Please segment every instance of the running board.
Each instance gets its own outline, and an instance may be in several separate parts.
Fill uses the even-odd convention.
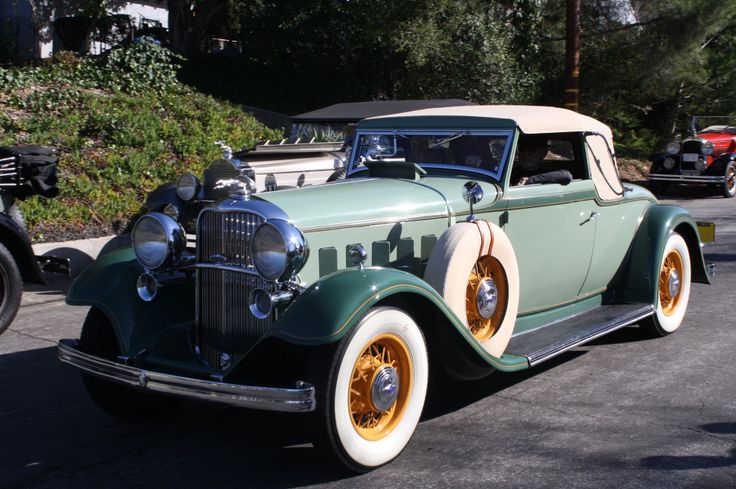
[[[511,340],[505,353],[527,357],[530,367],[550,359],[576,346],[586,343],[615,330],[635,323],[653,314],[654,310],[652,306],[647,304],[616,304],[601,306],[591,311],[570,317],[515,336]]]

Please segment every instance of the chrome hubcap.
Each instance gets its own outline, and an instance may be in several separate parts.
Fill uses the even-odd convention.
[[[380,412],[387,411],[395,402],[399,393],[399,378],[395,369],[389,366],[385,366],[378,371],[374,377],[371,388],[371,401],[376,410]]]
[[[677,296],[680,290],[681,284],[679,274],[676,270],[672,270],[669,275],[668,280],[668,290],[669,296],[673,298]]]
[[[496,309],[498,301],[498,291],[495,283],[492,279],[488,278],[481,282],[478,288],[476,298],[476,304],[479,315],[484,319],[488,319],[492,317]]]

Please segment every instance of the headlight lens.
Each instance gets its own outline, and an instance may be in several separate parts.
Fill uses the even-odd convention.
[[[670,141],[666,146],[666,150],[668,154],[674,155],[679,153],[680,149],[681,146],[679,142],[675,141]]]
[[[707,141],[702,144],[701,150],[702,154],[706,155],[710,155],[714,152],[715,146],[714,148],[714,143],[711,141]]]
[[[251,246],[251,252],[254,264],[260,276],[269,281],[282,280],[288,280],[301,270],[308,256],[308,250],[304,236],[295,226],[283,220],[273,219],[261,225],[256,229]]]
[[[200,188],[200,184],[198,180],[194,175],[187,173],[183,174],[177,179],[176,186],[177,195],[184,201],[190,201],[196,196]]]
[[[155,212],[144,215],[137,221],[132,234],[132,240],[134,251],[139,262],[147,269],[155,269],[163,265],[171,257],[179,258],[186,244],[186,235],[180,224],[170,217],[160,213]]]
[[[663,160],[662,164],[665,169],[670,170],[674,168],[675,166],[675,160],[669,157],[668,157]]]

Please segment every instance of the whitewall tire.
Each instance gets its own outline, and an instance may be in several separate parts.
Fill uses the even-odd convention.
[[[643,326],[647,332],[655,336],[664,336],[672,333],[679,328],[684,318],[689,300],[691,285],[691,264],[687,244],[680,234],[672,233],[668,238],[660,260],[659,274],[657,281],[657,298],[654,315],[644,322]]]
[[[500,227],[487,221],[457,223],[447,230],[439,239],[428,262],[424,278],[444,299],[447,304],[468,328],[475,338],[488,353],[498,357],[502,355],[512,335],[518,310],[519,294],[519,277],[517,261],[509,239]]]
[[[330,450],[340,462],[353,471],[362,472],[381,466],[398,456],[408,443],[419,421],[425,401],[428,382],[428,356],[423,334],[412,318],[403,310],[391,307],[376,307],[364,316],[351,333],[340,341],[332,357],[331,366],[318,383],[318,444]]]

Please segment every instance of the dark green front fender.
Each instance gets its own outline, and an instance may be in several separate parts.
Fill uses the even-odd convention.
[[[427,307],[436,309],[447,319],[447,323],[456,330],[482,359],[499,370],[517,370],[529,367],[526,358],[506,354],[499,358],[489,355],[475,340],[464,325],[432,287],[418,277],[396,269],[371,267],[363,269],[349,269],[336,272],[325,277],[313,284],[292,303],[276,323],[270,335],[290,343],[302,345],[317,345],[337,342],[349,332],[370,308],[389,298],[410,297],[424,299],[418,302]]]
[[[110,320],[115,331],[123,354],[135,354],[154,341],[158,334],[166,334],[170,326],[191,322],[194,317],[194,288],[192,284],[181,284],[161,287],[155,299],[150,302],[145,302],[139,298],[136,289],[136,280],[143,270],[130,247],[103,255],[74,281],[70,289],[66,300],[68,304],[92,306],[102,311]]]
[[[659,271],[661,266],[661,260],[670,232],[676,232],[682,235],[688,247],[692,269],[692,282],[710,283],[702,251],[696,222],[687,210],[678,206],[656,204],[651,207],[643,218],[630,249],[628,260],[622,270],[616,289],[616,302],[637,302],[657,304]]]

